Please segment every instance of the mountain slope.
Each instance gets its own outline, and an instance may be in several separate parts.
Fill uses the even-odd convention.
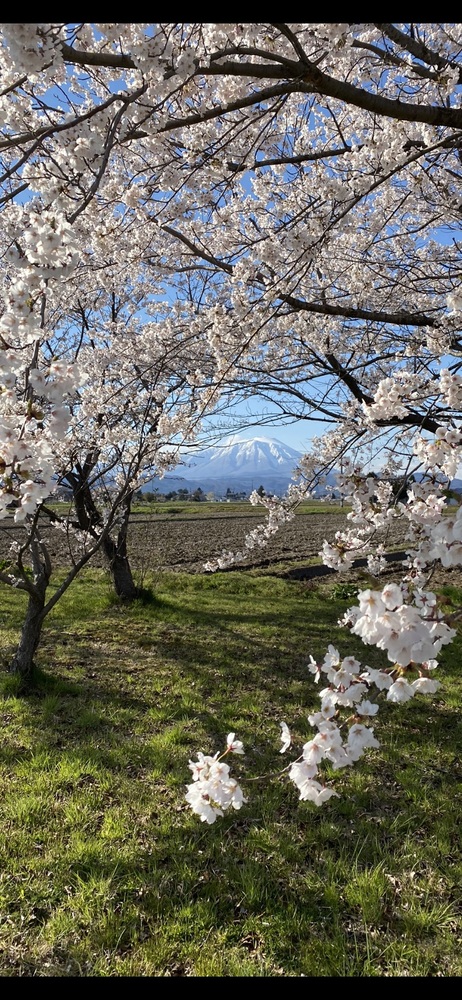
[[[302,454],[276,439],[260,436],[248,440],[233,436],[225,441],[222,445],[208,448],[187,457],[184,465],[179,466],[175,472],[161,480],[156,477],[142,489],[147,490],[158,489],[162,494],[180,488],[195,489],[199,487],[205,492],[213,491],[218,496],[225,494],[228,488],[238,492],[242,491],[249,492],[261,485],[269,492],[281,494],[285,492]],[[179,486],[179,476],[182,481]]]
[[[181,467],[182,475],[187,479],[226,477],[256,477],[262,472],[266,474],[275,473],[279,476],[289,476],[300,460],[301,454],[276,439],[260,436],[247,441],[234,436],[221,445],[204,450],[191,457],[187,465]]]

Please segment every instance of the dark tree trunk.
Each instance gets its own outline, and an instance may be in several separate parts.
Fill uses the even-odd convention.
[[[131,601],[139,597],[139,591],[134,582],[127,551],[127,536],[133,493],[130,493],[125,500],[123,518],[119,528],[116,541],[109,537],[103,542],[103,549],[109,564],[110,571],[116,594],[123,601]]]
[[[122,505],[123,513],[116,540],[108,536],[104,540],[102,548],[108,563],[109,570],[116,594],[121,600],[129,602],[139,596],[139,591],[134,582],[127,551],[127,535],[133,497],[133,490],[126,495]],[[76,512],[80,528],[91,533],[96,539],[98,530],[102,524],[102,517],[97,507],[89,485],[89,478],[95,466],[98,456],[90,453],[82,466],[77,464],[76,471],[67,473],[67,481],[73,491]]]
[[[10,665],[10,671],[21,676],[26,681],[30,678],[34,667],[34,657],[39,644],[44,617],[45,595],[48,582],[44,576],[34,583],[34,593],[29,592],[29,599],[26,613],[17,650]]]
[[[119,537],[116,543],[112,538],[107,538],[103,544],[105,554],[109,564],[109,568],[114,587],[116,594],[121,600],[128,601],[134,600],[139,594],[138,590],[134,582],[130,565],[125,545],[119,546]]]

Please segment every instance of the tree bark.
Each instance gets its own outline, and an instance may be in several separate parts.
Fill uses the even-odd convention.
[[[30,678],[34,667],[34,657],[39,644],[44,616],[44,610],[47,581],[44,575],[34,584],[34,593],[29,592],[29,600],[17,650],[10,665],[10,672],[19,675],[26,681]]]
[[[109,568],[116,594],[123,601],[131,601],[139,597],[139,591],[134,582],[127,551],[127,534],[133,496],[133,491],[124,500],[124,508],[123,519],[117,534],[117,540],[107,537],[103,543],[104,552],[109,564]]]
[[[104,540],[102,548],[108,563],[109,570],[116,594],[123,601],[132,601],[140,594],[134,582],[127,551],[127,535],[133,497],[133,490],[128,493],[123,502],[123,512],[122,521],[119,527],[116,540],[109,536]],[[98,456],[90,452],[83,465],[77,464],[75,471],[67,473],[66,480],[72,489],[78,522],[81,529],[89,532],[96,538],[95,530],[102,525],[102,517],[97,507],[89,485],[89,478],[95,466]]]
[[[128,601],[134,600],[139,594],[138,589],[134,582],[128,557],[126,553],[125,545],[119,546],[119,537],[116,543],[113,539],[109,538],[104,541],[103,546],[105,554],[109,564],[109,568],[114,587],[116,594],[121,600]]]

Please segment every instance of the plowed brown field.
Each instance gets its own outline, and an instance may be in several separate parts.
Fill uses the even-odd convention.
[[[223,550],[237,551],[242,547],[246,534],[265,518],[258,514],[232,513],[219,508],[212,513],[202,513],[198,506],[192,513],[135,514],[129,529],[129,557],[134,570],[150,572],[170,569],[191,572],[202,572],[204,563],[211,558],[220,555]],[[336,532],[349,526],[345,513],[298,513],[295,519],[283,526],[265,548],[253,550],[250,558],[237,566],[265,566],[276,563],[300,563],[317,557],[324,539],[332,540]],[[76,542],[46,522],[42,529],[43,537],[47,540],[54,566],[70,565],[70,549],[77,553]],[[0,558],[7,559],[10,546],[14,539],[21,541],[24,536],[24,529],[4,520],[0,527]],[[386,539],[389,545],[398,546],[403,542],[404,526],[398,523],[393,534]],[[105,565],[102,557],[97,553],[93,565]]]

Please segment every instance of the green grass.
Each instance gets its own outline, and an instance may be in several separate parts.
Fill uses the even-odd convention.
[[[187,501],[145,501],[133,503],[132,514],[140,517],[154,514],[162,517],[175,518],[220,517],[234,515],[247,516],[264,514],[264,507],[260,505],[253,505],[247,501],[231,501],[215,502],[203,501],[199,502]],[[348,513],[352,507],[324,501],[310,500],[299,505],[296,510],[296,515],[331,514]]]
[[[4,976],[335,976],[459,976],[462,970],[460,814],[460,639],[445,650],[438,696],[382,707],[375,728],[383,746],[336,780],[341,796],[320,809],[298,801],[296,789],[284,781],[256,782],[247,779],[280,769],[288,760],[279,756],[279,720],[286,719],[299,746],[308,738],[307,714],[318,705],[317,689],[305,666],[309,653],[321,657],[330,641],[374,667],[379,658],[335,624],[352,599],[332,581],[308,584],[237,572],[215,575],[157,574],[155,599],[125,607],[112,603],[104,573],[91,569],[78,578],[46,622],[34,691],[20,697],[15,677],[0,673],[0,974]],[[231,729],[243,741],[247,754],[232,761],[249,803],[209,828],[190,813],[184,800],[189,758],[198,751],[215,754]],[[0,594],[0,635],[5,664],[20,627],[23,595],[3,588]],[[462,598],[456,587],[445,587],[443,597],[451,611]]]

